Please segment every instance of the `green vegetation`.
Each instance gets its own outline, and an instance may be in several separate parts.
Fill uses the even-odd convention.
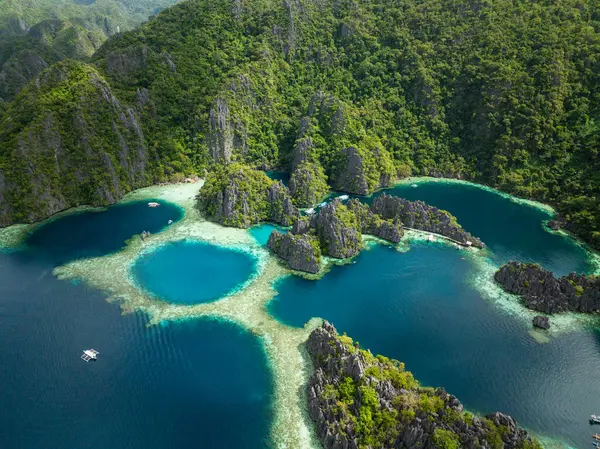
[[[460,441],[458,435],[451,431],[446,429],[436,428],[433,435],[433,441],[435,445],[438,449],[458,449],[460,446]]]
[[[107,83],[91,65],[65,60],[48,69],[38,83],[29,85],[19,93],[17,100],[9,105],[6,114],[0,118],[0,140],[6,144],[0,146],[0,226],[16,221],[32,221],[42,219],[59,211],[80,204],[108,205],[130,190],[147,184],[149,179],[155,178],[146,163],[146,151],[135,114],[121,105],[113,95]]]
[[[369,191],[407,174],[459,177],[475,180],[524,197],[554,203],[573,231],[600,248],[600,74],[595,57],[600,53],[599,3],[568,0],[557,2],[515,2],[507,0],[480,3],[434,0],[312,1],[282,2],[272,0],[228,1],[189,0],[168,9],[134,31],[111,37],[94,56],[94,63],[105,73],[119,99],[132,106],[142,90],[147,89],[149,100],[137,105],[142,113],[146,143],[157,155],[151,159],[159,175],[210,169],[215,157],[259,165],[296,168],[300,140],[311,139],[305,157],[315,174],[321,166],[324,176],[315,176],[315,199],[324,189],[325,176],[331,186]],[[115,68],[114,63],[143,50],[145,56],[132,66]],[[356,148],[360,167],[347,167],[347,148]],[[304,189],[294,201],[304,205],[313,201]]]
[[[198,203],[201,210],[205,211],[208,217],[227,226],[246,228],[262,221],[268,221],[271,215],[271,206],[268,200],[267,189],[275,183],[264,172],[252,169],[242,164],[233,163],[226,165],[218,165],[209,174],[198,198]]]
[[[509,430],[505,426],[497,425],[490,419],[476,417],[456,406],[456,400],[440,389],[420,387],[410,372],[404,370],[404,364],[380,355],[375,357],[368,351],[360,349],[348,335],[337,335],[329,341],[329,345],[334,351],[325,357],[320,356],[317,363],[330,377],[323,386],[321,397],[332,404],[333,422],[343,423],[336,431],[349,432],[352,438],[357,438],[360,448],[378,448],[395,447],[397,438],[408,424],[418,426],[424,421],[431,423],[431,441],[437,449],[458,449],[472,443],[473,434],[467,431],[472,427],[479,441],[485,440],[488,447],[502,449],[504,445],[502,437]],[[357,361],[364,369],[364,374],[351,376],[340,373],[348,373],[346,363],[356,366]],[[534,440],[522,439],[523,449],[540,448],[539,443]],[[390,381],[392,386],[380,385]],[[390,398],[390,390],[397,392]]]
[[[326,182],[327,178],[320,164],[308,162],[304,162],[292,173],[290,181],[290,188],[294,203],[299,207],[310,207],[320,202],[326,195],[329,191],[329,187]]]
[[[175,0],[43,0],[3,0],[0,10],[0,35],[3,39],[7,39],[11,36],[19,36],[24,34],[29,28],[38,23],[48,19],[77,22],[89,29],[93,28],[102,32],[106,37],[117,32],[130,29],[147,19],[150,15],[155,14],[162,9],[173,4]]]

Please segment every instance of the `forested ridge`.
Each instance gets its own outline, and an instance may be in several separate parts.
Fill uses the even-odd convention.
[[[408,175],[428,175],[469,179],[555,205],[571,229],[600,248],[600,33],[600,7],[596,1],[563,1],[321,0],[189,0],[168,9],[135,30],[111,37],[91,60],[119,102],[134,109],[140,121],[150,167],[148,174],[120,190],[212,169],[213,164],[234,161],[264,168],[280,167],[292,174],[294,202],[302,206],[321,197],[324,183],[335,189],[364,194]],[[36,183],[35,175],[13,179],[6,169],[22,147],[30,125],[26,118],[20,127],[8,125],[0,137],[0,198],[23,182]],[[0,218],[0,225],[22,219],[28,207],[27,200]],[[8,124],[10,114],[26,96],[17,96],[1,119]],[[63,145],[66,156],[81,150],[82,146]],[[36,114],[53,114],[60,104],[48,105],[48,110]],[[319,195],[307,195],[313,185]],[[74,142],[81,136],[72,130]]]

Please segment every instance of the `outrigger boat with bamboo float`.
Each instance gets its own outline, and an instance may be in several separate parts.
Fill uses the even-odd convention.
[[[97,355],[98,357],[99,352],[93,349],[86,349],[88,350],[83,350],[83,353],[80,358],[86,362],[88,362],[91,360],[97,360]]]

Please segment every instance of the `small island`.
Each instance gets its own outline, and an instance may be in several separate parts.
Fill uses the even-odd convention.
[[[371,206],[361,203],[357,198],[346,202],[340,198],[335,198],[320,208],[318,212],[301,216],[289,189],[279,181],[270,180],[263,172],[241,164],[235,163],[219,167],[210,173],[198,197],[198,206],[206,217],[223,225],[244,228],[266,221],[285,226],[291,226],[290,232],[284,233],[274,229],[269,239],[267,246],[294,270],[314,274],[320,272],[322,255],[337,259],[346,259],[356,256],[363,248],[362,234],[372,235],[393,244],[398,243],[404,234],[404,229],[413,229],[438,234],[461,246],[483,248],[485,243],[464,230],[450,213],[419,201],[412,201],[384,194],[376,198]]]
[[[379,355],[374,357],[370,351],[362,349],[346,335],[339,336],[333,325],[325,321],[322,326],[312,332],[305,346],[316,369],[309,381],[307,395],[309,413],[316,426],[318,437],[325,449],[391,448],[420,449],[496,448],[501,449],[541,449],[541,445],[524,430],[520,428],[512,417],[498,412],[480,418],[465,411],[458,399],[440,388],[422,388],[402,363]]]
[[[567,312],[594,313],[600,312],[600,277],[592,275],[582,275],[574,273],[558,278],[549,271],[536,264],[526,264],[512,261],[502,266],[495,274],[495,279],[502,287],[507,292],[519,295],[527,308],[548,314]]]

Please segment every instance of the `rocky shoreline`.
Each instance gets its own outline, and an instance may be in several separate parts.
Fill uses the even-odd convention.
[[[527,264],[516,262],[509,262],[501,267],[495,274],[494,278],[502,287],[507,292],[520,295],[524,304],[527,308],[549,314],[565,312],[596,313],[600,312],[600,277],[591,275],[579,275],[574,273],[558,278],[554,277],[552,273],[536,264]]]
[[[320,256],[325,255],[339,259],[351,258],[362,250],[362,234],[372,235],[394,244],[398,243],[404,235],[404,224],[408,223],[411,228],[440,234],[463,246],[485,247],[483,242],[462,229],[453,216],[446,212],[420,202],[412,202],[399,198],[383,195],[376,199],[371,208],[354,198],[345,204],[338,197],[323,207],[313,216],[296,218],[290,234],[286,237],[276,230],[272,232],[267,246],[294,269],[315,274],[319,271]]]
[[[362,350],[347,335],[340,336],[332,325],[327,322],[312,332],[306,344],[307,350],[315,367],[307,388],[308,412],[316,427],[318,437],[325,449],[391,448],[406,449],[451,449],[466,448],[539,449],[541,445],[520,428],[512,417],[499,413],[478,417],[466,412],[458,399],[441,389],[421,388],[410,372],[405,371],[402,363],[379,356],[375,357],[368,351]]]
[[[219,167],[209,175],[198,196],[198,206],[209,219],[227,226],[246,228],[263,221],[268,221],[293,228],[287,234],[274,230],[270,236],[267,246],[293,269],[314,274],[320,270],[321,255],[339,259],[346,259],[357,255],[363,248],[362,234],[370,234],[394,244],[400,241],[404,233],[404,227],[426,231],[442,235],[460,245],[481,248],[485,246],[482,241],[464,230],[450,213],[418,201],[414,202],[384,194],[375,199],[370,207],[356,199],[345,202],[339,197],[320,207],[319,212],[302,216],[294,203],[292,192],[282,182],[269,179],[262,171],[256,170],[242,164],[233,163]]]

